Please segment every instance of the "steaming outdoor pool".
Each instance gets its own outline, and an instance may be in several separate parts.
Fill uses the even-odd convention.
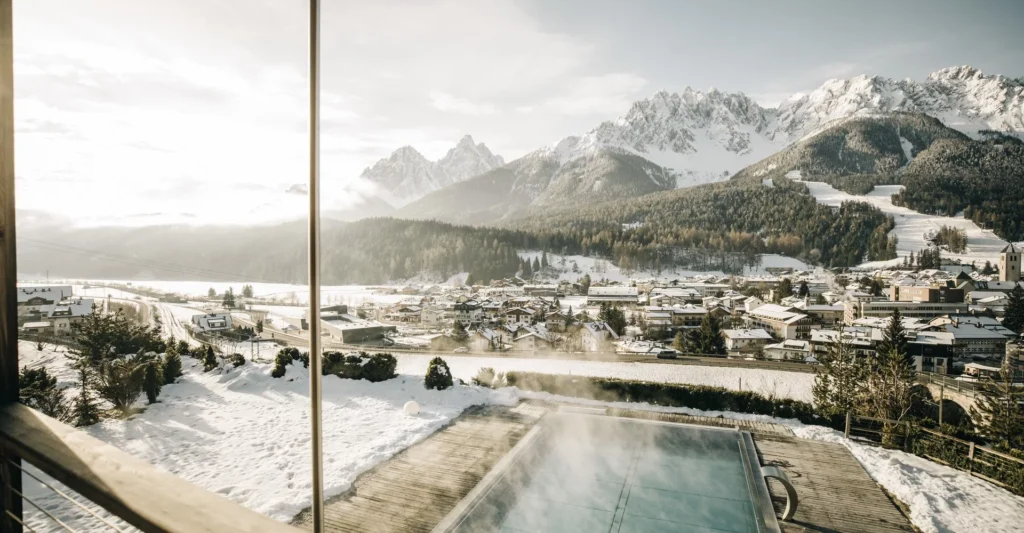
[[[778,532],[779,528],[749,433],[733,430],[584,414],[550,413],[492,471],[434,531],[481,532],[600,532],[625,533],[683,531],[702,532]]]

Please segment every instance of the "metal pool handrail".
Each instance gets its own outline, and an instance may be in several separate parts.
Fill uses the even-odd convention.
[[[787,497],[786,506],[782,514],[781,519],[786,521],[791,520],[795,513],[799,504],[799,499],[795,489],[788,477],[788,475],[777,466],[761,466],[762,475],[766,480],[770,479],[774,479],[780,482],[784,486]]]

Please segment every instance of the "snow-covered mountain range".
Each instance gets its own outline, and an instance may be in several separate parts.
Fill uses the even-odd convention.
[[[429,193],[481,174],[504,164],[503,157],[494,154],[482,143],[476,144],[471,136],[466,135],[442,158],[437,161],[430,161],[410,145],[398,149],[387,158],[382,159],[362,172],[360,177],[378,186],[380,196],[393,205],[400,206],[417,199]]]
[[[687,88],[680,93],[659,92],[650,98],[635,102],[625,115],[614,121],[605,122],[583,135],[568,137],[543,150],[556,156],[563,164],[601,149],[610,149],[641,156],[673,172],[679,186],[719,181],[837,120],[897,111],[919,112],[934,116],[950,127],[972,136],[985,129],[997,130],[1024,138],[1024,80],[986,75],[969,65],[938,70],[921,82],[862,75],[845,80],[831,79],[810,93],[793,95],[774,108],[763,107],[742,93],[726,93],[713,89],[705,93]]]

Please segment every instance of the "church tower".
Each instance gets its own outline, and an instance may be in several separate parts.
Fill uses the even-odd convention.
[[[1021,252],[1015,248],[1013,244],[1009,243],[1001,252],[999,266],[999,277],[1000,281],[1010,281],[1017,282],[1021,280]]]

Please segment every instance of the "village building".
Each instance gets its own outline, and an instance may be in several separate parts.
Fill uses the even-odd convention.
[[[763,348],[763,353],[767,359],[783,361],[788,361],[809,362],[809,360],[813,360],[813,356],[810,342],[806,340],[787,339],[778,343],[766,344]]]
[[[478,324],[482,321],[483,311],[478,303],[474,301],[467,301],[454,304],[453,308],[454,316],[454,320],[468,327],[472,325]]]
[[[191,316],[191,322],[195,330],[199,332],[205,333],[230,330],[232,326],[232,322],[230,313],[208,313],[206,314],[199,314]]]
[[[939,316],[950,314],[965,314],[968,309],[968,304],[960,303],[908,302],[904,301],[898,302],[883,300],[874,301],[849,301],[845,303],[845,320],[847,324],[852,324],[854,320],[861,318],[884,318],[892,315],[894,310],[899,309],[902,316],[914,318],[929,319]]]
[[[613,342],[618,340],[619,336],[611,328],[606,322],[588,322],[583,324],[581,332],[581,339],[584,351],[591,352],[613,352],[615,349]]]
[[[587,299],[588,306],[595,306],[604,303],[632,306],[637,305],[639,295],[637,287],[624,287],[620,286],[608,287],[597,287],[591,286],[588,292]]]
[[[722,336],[724,337],[727,351],[731,354],[748,353],[755,353],[773,340],[771,334],[762,329],[727,329],[722,331]]]
[[[771,304],[765,304],[748,311],[742,318],[747,329],[764,329],[771,332],[774,337],[781,339],[793,339],[804,340],[809,339],[812,330],[821,328],[821,321],[794,308]]]

